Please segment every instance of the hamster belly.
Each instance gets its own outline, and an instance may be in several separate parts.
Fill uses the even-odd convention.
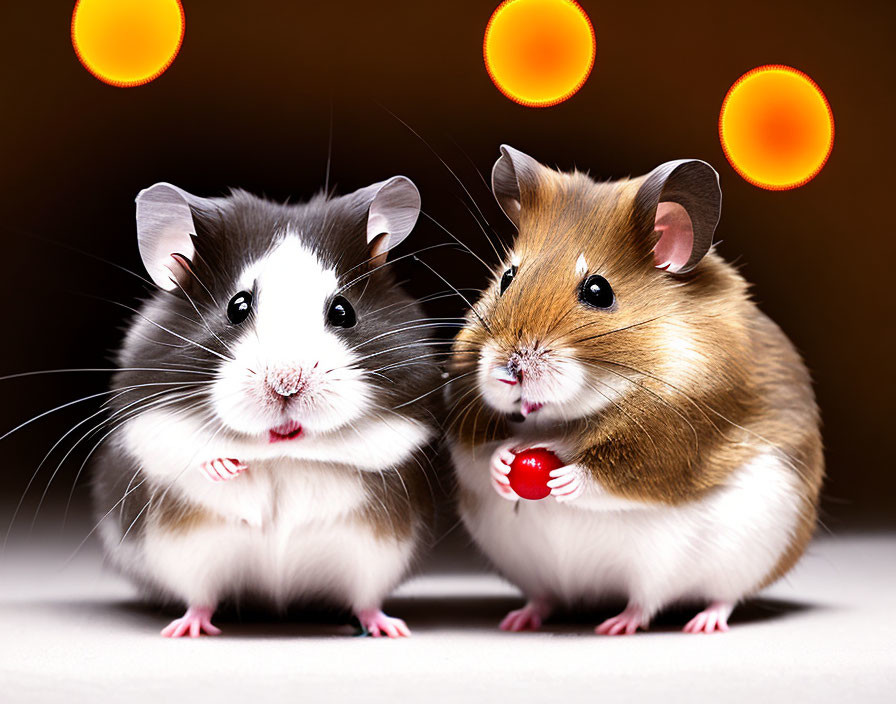
[[[501,573],[517,585],[530,597],[542,597],[570,604],[583,600],[623,594],[626,588],[626,574],[616,555],[620,536],[612,534],[614,526],[597,513],[582,511],[559,504],[553,500],[511,502],[499,497],[489,483],[489,460],[497,444],[488,444],[470,452],[457,446],[451,449],[460,487],[460,513],[466,527],[478,545]]]
[[[413,554],[414,538],[402,539],[380,534],[358,514],[366,499],[358,473],[292,461],[254,462],[250,471],[236,479],[210,487],[229,494],[220,504],[228,507],[239,506],[238,512],[211,510],[207,493],[200,498],[186,495],[187,505],[168,517],[162,509],[148,519],[140,541],[121,542],[120,536],[109,535],[104,542],[113,549],[126,572],[139,572],[140,580],[164,595],[192,604],[214,604],[227,599],[257,598],[281,607],[293,602],[319,600],[341,606],[357,608],[376,607],[402,577]]]
[[[754,458],[733,473],[728,483],[695,502],[680,506],[645,504],[612,498],[604,507],[562,504],[552,500],[511,502],[499,497],[490,486],[488,464],[493,446],[478,447],[474,455],[459,447],[452,450],[461,488],[461,515],[474,540],[505,576],[516,584],[530,597],[543,598],[563,604],[592,603],[620,597],[634,601],[649,613],[676,601],[720,599],[737,601],[758,588],[786,550],[799,521],[801,498],[793,473],[773,451],[760,449]]]

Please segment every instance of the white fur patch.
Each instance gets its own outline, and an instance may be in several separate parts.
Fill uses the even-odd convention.
[[[335,272],[324,267],[314,254],[304,248],[296,237],[287,235],[267,256],[248,267],[240,279],[240,287],[256,291],[254,325],[248,322],[246,332],[231,350],[234,360],[221,363],[213,393],[215,410],[225,425],[239,432],[264,436],[269,429],[293,420],[300,422],[308,433],[329,431],[348,424],[362,416],[368,408],[371,392],[363,371],[354,366],[358,359],[336,333],[327,327],[326,305],[339,287]],[[265,386],[267,376],[302,378],[304,393],[285,410]]]
[[[289,526],[263,530],[237,525],[203,527],[178,536],[150,529],[142,548],[145,567],[163,588],[190,604],[217,604],[221,599],[248,594],[259,595],[278,605],[316,598],[333,601],[355,609],[378,608],[401,579],[411,558],[412,541],[379,540],[372,532],[352,523],[334,522],[303,527],[298,531],[291,531]]]
[[[581,276],[588,272],[589,267],[585,258],[584,253],[579,255],[579,256],[576,262],[576,275]]]
[[[663,327],[662,345],[666,362],[662,371],[662,377],[675,383],[682,383],[687,384],[689,380],[689,370],[704,367],[706,361],[692,339],[693,334],[689,329],[679,328],[674,319],[669,319]]]
[[[185,604],[214,606],[223,598],[255,594],[279,605],[319,596],[356,609],[377,608],[402,578],[412,556],[415,539],[397,540],[377,537],[372,529],[349,515],[361,506],[365,496],[357,472],[280,460],[254,463],[242,476],[227,482],[213,483],[204,480],[204,503],[216,519],[183,532],[164,530],[147,515],[142,541],[121,543],[112,520],[104,523],[102,534],[108,554],[126,571],[146,576],[164,595],[182,600]],[[197,491],[190,481],[193,498]]]
[[[607,380],[594,380],[596,375],[587,372],[585,366],[578,362],[571,350],[553,349],[541,356],[523,357],[523,380],[521,384],[510,385],[501,381],[501,369],[506,368],[508,358],[500,353],[493,344],[489,343],[484,346],[479,359],[476,378],[482,398],[489,406],[506,413],[519,412],[522,400],[543,404],[542,408],[527,419],[527,423],[536,418],[543,421],[570,420],[590,416],[624,397],[633,385],[623,379],[611,377]]]

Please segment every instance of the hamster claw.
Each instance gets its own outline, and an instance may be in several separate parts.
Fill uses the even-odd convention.
[[[172,638],[187,636],[195,638],[204,634],[211,635],[220,635],[221,631],[210,622],[214,609],[210,607],[196,607],[190,606],[182,617],[174,620],[160,632],[162,636]]]
[[[493,487],[498,495],[502,498],[516,503],[519,499],[519,497],[514,490],[508,487],[503,487],[503,486],[493,482]]]
[[[504,618],[499,625],[500,630],[513,632],[532,631],[538,630],[541,627],[543,619],[547,618],[551,610],[549,604],[539,601],[530,601],[523,608],[511,611]]]
[[[596,634],[613,636],[620,635],[633,635],[639,628],[648,625],[644,622],[643,613],[640,607],[629,605],[624,611],[617,615],[604,621],[595,630]]]
[[[688,622],[683,631],[689,633],[704,633],[725,632],[729,631],[728,619],[733,609],[733,604],[729,602],[717,601],[711,604]]]
[[[516,458],[516,453],[510,449],[500,448],[495,454],[496,460],[503,466],[507,466],[507,470],[509,473],[510,466]]]
[[[568,465],[549,472],[551,479],[547,482],[547,486],[551,489],[551,495],[560,503],[571,501],[581,496],[584,491],[585,485],[580,468],[576,465]]]
[[[390,638],[410,637],[411,631],[402,619],[391,617],[387,615],[379,609],[364,609],[357,612],[356,615],[360,623],[363,630],[373,637],[380,637],[384,636]]]
[[[516,458],[517,451],[514,443],[504,443],[497,448],[492,455],[490,463],[491,468],[505,475],[510,472],[510,466]]]
[[[200,471],[211,481],[215,482],[224,481],[235,478],[249,467],[239,460],[230,458],[218,458],[204,463],[200,467]]]
[[[491,483],[492,487],[500,497],[512,501],[517,501],[519,497],[509,484],[509,479],[507,474],[493,468],[491,471]]]
[[[509,474],[511,469],[510,465],[516,457],[511,445],[506,444],[499,447],[493,454],[490,463],[490,469],[491,485],[498,495],[505,499],[512,501],[516,501],[520,498],[510,486]]]

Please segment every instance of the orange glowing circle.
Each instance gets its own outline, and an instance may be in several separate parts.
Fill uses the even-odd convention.
[[[71,30],[72,44],[81,63],[94,76],[105,83],[120,87],[138,86],[154,80],[170,66],[180,49],[185,29],[185,18],[180,0],[78,0],[73,11]]]
[[[768,190],[786,190],[804,185],[818,174],[827,161],[833,147],[834,123],[832,111],[824,94],[815,82],[804,73],[788,66],[766,65],[749,71],[736,81],[724,99],[719,118],[719,132],[723,150],[732,167],[748,182]]]
[[[547,107],[568,99],[584,85],[593,67],[596,51],[595,35],[588,16],[578,3],[571,0],[505,0],[493,13],[486,28],[483,47],[486,68],[490,77],[498,89],[511,100],[530,107]]]

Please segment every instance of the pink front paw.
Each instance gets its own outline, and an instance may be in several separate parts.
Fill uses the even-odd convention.
[[[490,463],[490,471],[491,485],[498,495],[505,499],[512,501],[516,501],[520,498],[510,486],[509,474],[511,470],[511,464],[517,456],[511,444],[505,444],[498,447],[493,454]]]
[[[551,496],[555,497],[558,502],[566,502],[571,501],[579,497],[583,493],[585,486],[581,467],[577,465],[566,465],[550,472],[551,480],[547,481],[547,485],[551,490]]]
[[[239,460],[230,458],[218,458],[213,460],[206,462],[200,466],[200,471],[211,481],[217,482],[229,480],[238,476],[249,467]]]
[[[387,615],[379,609],[364,609],[357,612],[357,617],[363,629],[373,637],[378,637],[385,636],[391,638],[408,637],[412,634],[403,620],[391,617]]]

